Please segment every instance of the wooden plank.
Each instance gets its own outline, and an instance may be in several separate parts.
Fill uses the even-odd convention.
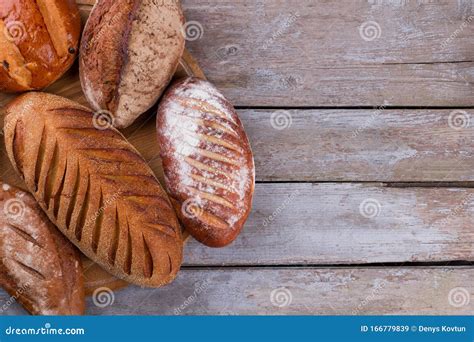
[[[241,235],[232,245],[222,249],[207,248],[194,241],[189,241],[185,251],[185,265],[291,265],[350,264],[398,262],[435,262],[459,260],[474,261],[474,231],[471,226],[474,215],[474,189],[462,188],[389,188],[372,184],[309,184],[300,183],[296,184],[257,184],[253,211]]]
[[[374,181],[378,182],[455,181],[474,181],[474,154],[474,110],[385,110],[381,107],[371,110],[243,110],[239,112],[250,138],[254,152],[256,164],[256,173],[258,181]]]
[[[187,19],[196,36],[190,36],[187,45],[203,67],[205,74],[238,106],[264,106],[279,107],[302,106],[368,106],[385,104],[389,106],[474,106],[474,101],[474,24],[474,14],[471,0],[449,1],[432,1],[346,0],[335,2],[312,2],[305,0],[293,1],[290,8],[285,0],[264,2],[184,0],[183,5]],[[93,0],[79,0],[84,17],[90,10]],[[370,32],[380,33],[380,37],[370,41]]]
[[[474,214],[474,188],[389,188],[373,184],[257,184],[252,212],[242,234],[232,245],[222,249],[213,249],[205,247],[192,240],[186,245],[185,265],[255,265],[347,264],[397,262],[435,262],[461,260],[474,261],[474,232],[472,228],[472,218]]]
[[[474,182],[474,154],[474,110],[393,110],[375,109],[373,110],[240,110],[239,113],[249,135],[254,150],[257,181],[299,181],[318,182],[322,181],[389,182]],[[153,114],[149,114],[125,133],[150,164],[158,176],[162,177],[162,170],[155,130]],[[3,172],[4,180],[13,184],[21,184],[10,169],[7,157],[0,151],[0,179]],[[83,102],[82,94],[68,92],[64,95]],[[0,142],[0,150],[4,149],[3,142]]]
[[[263,2],[184,0],[183,5],[187,19],[202,32],[202,38],[188,41],[188,46],[203,67],[207,76],[238,106],[365,106],[386,104],[390,106],[474,106],[474,48],[474,9],[470,0],[450,1],[432,1],[346,0],[333,2],[327,1],[292,1],[290,7],[286,1],[267,1]],[[363,40],[359,29],[372,26],[381,36],[371,41]]]
[[[101,308],[95,305],[91,297],[88,301],[87,315],[212,315],[227,315],[231,314],[248,315],[273,315],[294,314],[305,315],[330,314],[339,315],[366,314],[381,315],[385,314],[402,315],[472,315],[474,311],[474,269],[467,267],[446,267],[442,268],[419,267],[415,268],[296,268],[256,269],[186,269],[181,272],[175,282],[163,289],[147,289],[132,287],[112,293],[114,303],[109,302],[104,291],[100,303],[112,303]],[[2,314],[12,315],[25,313],[18,305],[14,304],[9,307]],[[0,304],[6,303],[8,296],[0,290]]]

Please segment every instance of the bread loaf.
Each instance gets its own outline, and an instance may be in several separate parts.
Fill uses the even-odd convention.
[[[33,314],[42,315],[79,315],[84,314],[85,304],[85,297],[81,262],[79,252],[53,225],[44,214],[31,195],[0,182],[0,285],[5,288],[12,298],[16,299],[29,311]],[[0,310],[7,310],[6,303]]]
[[[195,78],[188,78],[175,83],[165,94],[158,109],[157,130],[165,174],[166,185],[177,213],[185,228],[199,241],[211,247],[221,247],[230,243],[237,237],[250,212],[254,187],[254,163],[250,145],[243,127],[233,107],[216,88],[208,82]]]
[[[45,88],[56,80],[68,70],[77,56],[81,25],[78,9],[74,0],[1,0],[0,8],[0,91],[15,92]]]
[[[115,129],[99,123],[90,110],[64,98],[43,93],[30,93],[21,96],[7,106],[5,122],[5,138],[7,153],[12,163],[53,223],[85,254],[117,277],[142,286],[158,287],[172,281],[181,265],[183,245],[179,223],[167,196],[148,165],[130,143]]]
[[[92,11],[85,27],[81,44],[80,65],[80,75],[82,87],[89,104],[96,110],[108,110],[114,117],[114,125],[118,128],[124,128],[130,125],[142,114],[152,107],[157,101],[173,76],[184,50],[184,38],[182,31],[184,20],[179,0],[156,1],[152,0],[98,0]]]

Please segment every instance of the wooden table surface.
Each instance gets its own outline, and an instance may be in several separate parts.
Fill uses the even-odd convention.
[[[227,249],[209,249],[191,240],[185,251],[185,264],[175,283],[160,289],[144,289],[132,286],[109,295],[89,299],[87,314],[442,314],[455,315],[474,314],[474,71],[474,0],[457,0],[259,1],[183,0],[189,31],[187,46],[208,76],[236,106],[249,135],[255,154],[257,181],[254,208],[242,235]],[[4,314],[16,314],[24,312],[16,304]],[[9,298],[0,292],[0,304]],[[144,156],[152,162],[154,156]]]

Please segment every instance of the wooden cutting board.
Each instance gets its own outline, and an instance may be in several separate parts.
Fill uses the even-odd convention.
[[[161,160],[159,156],[160,150],[157,141],[155,123],[156,106],[143,115],[130,127],[122,131],[125,136],[137,149],[149,164],[152,169],[163,185],[163,172]],[[95,263],[84,256],[83,260],[85,283],[87,294],[92,294],[96,288],[107,287],[113,290],[127,286],[129,284],[121,280],[116,278],[108,273]],[[78,72],[78,64],[77,60],[73,67],[69,70],[67,74],[44,91],[65,97],[87,106],[89,106],[82,92]],[[26,188],[20,177],[14,171],[6,154],[3,136],[4,106],[19,94],[0,94],[0,124],[2,129],[0,137],[0,181],[13,185],[26,190]],[[205,79],[204,73],[187,49],[184,53],[174,77],[179,78],[189,76],[194,76]],[[86,19],[90,11],[90,6],[81,6],[81,16]],[[189,238],[189,234],[183,231],[183,236],[185,241]],[[90,3],[94,2],[89,0]]]

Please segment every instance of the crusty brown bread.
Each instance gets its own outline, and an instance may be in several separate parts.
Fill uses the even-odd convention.
[[[44,214],[32,196],[20,190],[0,182],[0,285],[5,288],[12,298],[17,300],[31,313],[37,315],[83,315],[85,308],[85,299],[84,286],[80,254],[77,250],[53,225]],[[9,302],[0,307],[0,311],[8,310]]]
[[[158,109],[157,129],[167,188],[179,218],[187,230],[199,241],[211,247],[221,247],[229,244],[238,236],[250,212],[254,188],[255,174],[253,157],[248,139],[238,116],[233,107],[216,88],[206,81],[195,78],[188,78],[177,82],[165,93]]]
[[[126,128],[155,104],[170,81],[178,65],[184,50],[184,37],[182,33],[184,17],[178,0],[99,0],[94,7],[87,22],[81,43],[80,62],[80,77],[83,90],[88,101],[94,110],[108,110],[114,117],[114,125],[118,128]]]
[[[179,223],[167,196],[148,165],[130,143],[115,129],[102,124],[99,119],[88,109],[62,97],[43,93],[28,93],[18,98],[7,106],[5,122],[5,139],[7,152],[12,163],[51,220],[83,253],[120,278],[142,286],[157,287],[172,281],[181,266],[183,244]]]
[[[81,24],[80,16],[75,0],[1,0],[0,8],[0,91],[15,92],[45,88],[64,74],[74,62],[78,52]]]

